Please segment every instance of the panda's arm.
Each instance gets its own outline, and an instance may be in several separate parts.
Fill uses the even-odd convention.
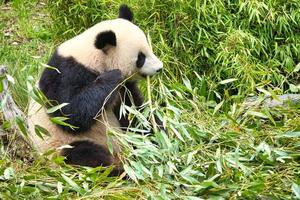
[[[121,79],[121,72],[118,70],[111,70],[113,71],[106,72],[97,77],[97,79],[91,83],[80,89],[78,92],[71,94],[66,93],[62,95],[61,102],[68,102],[69,104],[62,108],[62,112],[70,118],[66,122],[77,127],[79,127],[76,131],[84,131],[88,130],[91,126],[93,122],[95,122],[94,118],[103,106],[109,106],[113,101],[115,99],[117,87]]]
[[[59,111],[52,114],[52,116],[67,116],[69,119],[65,122],[80,128],[73,130],[66,126],[60,126],[65,130],[73,132],[80,132],[88,130],[95,120],[93,119],[102,107],[110,104],[113,100],[116,94],[114,91],[121,80],[121,74],[120,70],[114,70],[102,73],[99,76],[78,65],[73,65],[72,67],[68,66],[68,67],[61,68],[59,73],[54,70],[46,69],[41,78],[39,84],[42,91],[48,99],[57,103],[55,104],[69,103]]]

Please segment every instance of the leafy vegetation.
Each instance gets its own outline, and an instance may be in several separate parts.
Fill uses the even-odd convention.
[[[65,165],[62,158],[50,152],[46,155],[29,162],[9,154],[12,147],[1,148],[0,173],[0,197],[4,199],[100,199],[203,199],[300,199],[300,142],[300,105],[289,103],[280,107],[260,106],[259,102],[266,96],[274,98],[278,95],[288,93],[300,93],[300,81],[300,0],[262,0],[240,1],[226,0],[160,1],[154,0],[141,2],[136,0],[126,1],[135,12],[135,21],[151,38],[154,51],[164,61],[165,71],[160,75],[144,81],[141,85],[148,99],[144,113],[138,113],[135,109],[124,107],[126,111],[141,118],[140,130],[148,126],[142,120],[155,112],[159,114],[168,127],[168,134],[157,132],[151,136],[141,136],[133,132],[123,133],[110,133],[118,138],[124,149],[123,157],[125,170],[131,179],[124,179],[117,177],[106,177],[111,168],[75,168]],[[57,1],[50,0],[46,2],[13,0],[6,3],[1,2],[0,27],[0,63],[9,66],[8,78],[15,101],[26,112],[29,86],[36,80],[56,45],[102,20],[115,18],[120,4],[125,1],[114,0],[99,1],[95,0]],[[242,103],[250,96],[257,96],[258,103],[249,107]],[[2,128],[7,130],[8,122],[3,122]]]

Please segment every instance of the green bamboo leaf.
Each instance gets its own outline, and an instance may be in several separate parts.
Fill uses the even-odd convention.
[[[58,181],[57,184],[57,190],[60,195],[63,191],[63,186],[62,182]]]
[[[171,148],[172,145],[170,140],[169,139],[169,138],[165,133],[164,131],[158,131],[156,134],[156,136],[159,141],[164,147],[165,148]]]
[[[134,171],[131,167],[126,164],[124,164],[124,169],[130,178],[137,183],[138,183],[138,181]]]
[[[231,78],[229,79],[223,80],[218,83],[221,84],[225,84],[239,80],[235,78]]]
[[[47,109],[47,112],[48,114],[53,113],[58,110],[59,110],[63,107],[69,104],[70,103],[64,103],[60,104],[56,106],[50,107],[52,108]]]
[[[78,128],[78,127],[71,125],[63,121],[69,120],[68,119],[70,118],[64,117],[53,117],[49,119],[51,120],[51,121],[56,124],[69,127],[72,129],[74,129]]]
[[[25,122],[24,121],[21,117],[17,116],[15,119],[17,125],[19,129],[22,133],[23,135],[27,137],[28,135],[28,134]]]
[[[214,116],[217,111],[218,113],[218,111],[222,106],[224,102],[224,100],[222,101],[215,106],[213,114]]]
[[[297,132],[287,132],[281,135],[277,136],[277,137],[281,137],[294,138],[300,137],[300,131],[295,131]]]
[[[203,188],[213,187],[217,187],[218,185],[216,182],[208,180],[204,181],[200,184]]]
[[[261,118],[268,119],[268,116],[263,113],[249,110],[249,111],[246,112],[247,115],[249,115]]]
[[[176,130],[173,126],[174,125],[170,125],[171,130],[172,128],[173,134],[174,132],[178,139],[179,139],[183,142],[185,142],[182,136],[179,131]]]
[[[61,74],[61,72],[55,67],[50,66],[46,64],[42,64],[43,67],[44,65],[44,67],[49,69],[54,70],[58,73]]]
[[[113,149],[113,145],[112,138],[109,136],[107,136],[107,144],[109,152],[113,155],[113,151],[114,153]]]
[[[297,199],[300,199],[300,186],[298,184],[294,183],[292,185],[292,190],[295,195]]]
[[[13,84],[15,84],[15,80],[14,79],[11,75],[7,74],[6,73],[7,80]]]
[[[1,81],[0,79],[0,93],[2,93],[4,88],[3,83],[2,79]]]
[[[188,90],[192,91],[192,88],[190,80],[188,78],[184,77],[185,78],[182,78],[184,84]]]
[[[15,175],[15,170],[11,167],[9,167],[5,169],[3,173],[3,176],[5,180],[9,180],[13,178]]]
[[[192,184],[192,185],[195,184],[199,184],[199,181],[193,177],[186,174],[181,174],[181,177]]]
[[[38,125],[35,125],[34,129],[36,134],[38,135],[36,136],[38,136],[42,139],[44,139],[43,136],[44,135],[50,136],[50,134],[47,129],[44,128]]]
[[[84,194],[84,189],[79,186],[78,184],[68,177],[66,175],[62,174],[61,175],[62,177],[72,188],[73,189],[77,192],[81,194]]]
[[[200,93],[199,92],[200,96],[208,97],[207,96],[207,84],[205,78],[202,78],[201,82]]]
[[[267,96],[271,96],[271,93],[268,91],[262,88],[257,88],[257,90],[263,93]]]
[[[298,63],[295,67],[293,71],[294,72],[299,72],[300,68],[300,63]]]
[[[11,128],[11,124],[10,121],[3,121],[2,124],[1,128],[4,130],[9,130]]]

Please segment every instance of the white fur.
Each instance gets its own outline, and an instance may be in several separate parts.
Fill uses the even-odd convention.
[[[88,29],[79,35],[65,42],[58,47],[58,51],[59,55],[66,57],[72,56],[74,58],[80,63],[95,71],[101,72],[119,68],[122,72],[123,76],[127,77],[139,71],[145,75],[153,75],[158,70],[162,68],[163,66],[162,62],[154,55],[147,41],[147,39],[143,31],[137,26],[127,20],[121,19],[114,19],[101,22]],[[117,43],[116,47],[111,47],[106,55],[102,50],[97,49],[94,45],[96,36],[101,32],[112,30],[116,35]],[[143,67],[139,69],[136,66],[136,62],[138,54],[140,51],[144,53],[146,57],[145,63]]]

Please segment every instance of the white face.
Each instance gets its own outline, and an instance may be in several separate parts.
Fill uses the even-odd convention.
[[[112,47],[110,51],[107,54],[107,58],[112,58],[107,60],[107,65],[113,67],[111,68],[120,69],[125,77],[127,77],[137,73],[143,76],[150,76],[162,70],[163,64],[154,54],[151,48],[143,31],[138,27],[132,23],[126,20],[120,19],[115,19],[116,25],[110,28],[115,34],[117,39],[116,46]]]
[[[145,56],[145,61],[143,65],[139,70],[139,72],[143,75],[153,75],[163,69],[163,64],[152,52],[151,54],[146,57]]]

